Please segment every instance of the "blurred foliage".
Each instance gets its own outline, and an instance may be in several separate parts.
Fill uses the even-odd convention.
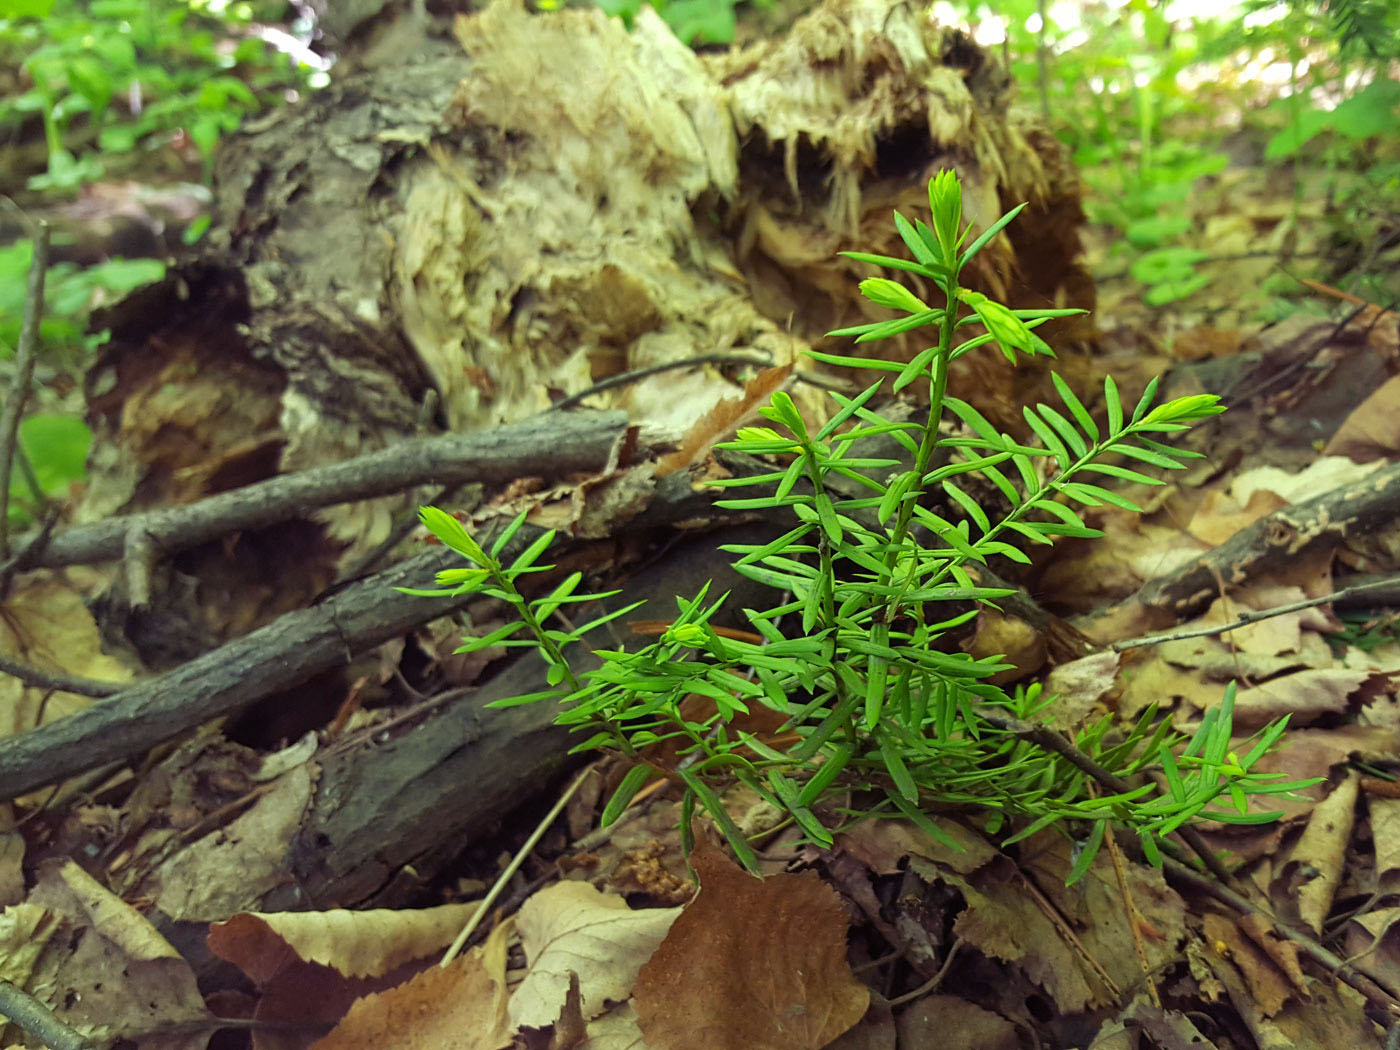
[[[1187,203],[1200,186],[1233,162],[1218,146],[1228,136],[1238,134],[1245,162],[1254,162],[1251,143],[1261,142],[1264,164],[1321,166],[1334,177],[1330,184],[1334,237],[1345,242],[1395,223],[1400,201],[1400,88],[1389,71],[1400,55],[1400,5],[1390,0],[1286,0],[1256,0],[1220,5],[1211,18],[1193,15],[1181,4],[1143,0],[1094,0],[1085,4],[1034,0],[939,0],[935,13],[1002,30],[1012,72],[1071,150],[1090,191],[1086,203],[1090,218],[1120,231],[1119,252],[1145,287],[1144,302],[1160,306],[1189,296],[1208,282],[1195,268],[1207,254],[1193,238]]]
[[[285,2],[209,0],[0,0],[0,134],[12,145],[42,138],[41,171],[12,151],[6,177],[47,198],[68,196],[101,179],[200,166],[207,175],[214,148],[245,116],[315,85],[324,74],[292,59],[269,41],[276,39],[297,49],[295,38],[275,24],[289,13]],[[164,263],[154,259],[110,258],[86,269],[64,261],[49,267],[40,336],[36,413],[23,420],[17,468],[12,474],[10,518],[15,525],[29,522],[47,497],[62,496],[81,477],[91,433],[78,417],[79,386],[73,379],[106,335],[87,331],[90,311],[164,275]],[[28,239],[0,246],[0,387],[13,367],[33,250]]]
[[[309,85],[315,71],[292,61],[268,42],[259,16],[281,15],[282,5],[262,12],[251,2],[164,0],[0,0],[0,66],[19,73],[0,101],[0,131],[13,138],[23,133],[26,121],[41,121],[47,152],[47,169],[29,179],[31,190],[68,190],[103,177],[113,156],[189,145],[206,163],[221,136],[236,128],[245,115]]]
[[[661,0],[597,0],[597,6],[610,16],[621,17],[629,27],[644,4],[653,7],[681,41],[693,45],[722,45],[734,42],[737,26],[737,9],[741,6],[763,11],[772,8],[774,0]],[[536,6],[542,10],[551,10],[563,6],[564,0],[536,0]]]

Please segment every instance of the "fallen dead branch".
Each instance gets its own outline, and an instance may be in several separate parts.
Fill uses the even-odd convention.
[[[1338,544],[1381,527],[1400,516],[1400,464],[1391,464],[1356,482],[1275,511],[1236,533],[1226,542],[1168,574],[1150,580],[1126,601],[1165,611],[1178,621],[1190,620],[1218,596],[1218,580],[1228,588],[1240,584],[1321,544]]]
[[[459,563],[456,553],[438,548],[349,587],[315,607],[287,614],[270,624],[161,675],[145,681],[73,715],[0,742],[0,796],[9,799],[108,762],[131,758],[202,723],[241,710],[259,699],[299,683],[324,670],[343,665],[347,658],[452,610],[465,599],[415,597],[392,590],[396,586],[422,586],[437,571]]]
[[[627,422],[622,412],[552,413],[480,433],[411,439],[361,457],[252,484],[195,503],[119,517],[69,529],[32,548],[14,567],[23,569],[94,563],[126,557],[135,545],[154,544],[163,554],[181,550],[236,532],[292,519],[323,507],[400,492],[420,484],[504,483],[523,476],[556,479],[575,473],[600,471],[607,462]]]

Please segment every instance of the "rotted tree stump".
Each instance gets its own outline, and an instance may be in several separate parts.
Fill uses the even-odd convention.
[[[619,373],[720,353],[734,360],[660,373],[593,395],[589,407],[624,409],[634,421],[679,433],[737,388],[759,360],[813,371],[805,349],[837,346],[823,333],[872,315],[855,287],[868,268],[836,255],[844,247],[901,255],[889,213],[925,211],[927,177],[948,165],[962,173],[967,218],[982,227],[1022,200],[1031,207],[982,257],[969,282],[1021,306],[1092,306],[1092,286],[1078,262],[1079,190],[1062,150],[1030,114],[1012,106],[1014,94],[998,58],[893,0],[832,0],[797,22],[784,38],[700,58],[645,9],[632,32],[593,9],[534,15],[507,1],[456,21],[456,42],[437,40],[398,65],[377,65],[249,126],[220,153],[212,227],[200,256],[112,313],[113,339],[87,378],[95,446],[85,519],[193,500],[275,474],[333,463],[426,431],[466,432],[528,417]],[[331,510],[179,555],[162,599],[147,616],[145,645],[168,663],[306,603],[354,559],[383,542],[423,490]],[[968,355],[988,417],[1016,425],[1021,398],[1044,379],[1034,368],[1014,375],[996,353]],[[827,411],[823,392],[800,384],[797,397],[816,415]],[[916,337],[878,345],[881,353],[906,358],[919,348]],[[1066,326],[1056,345],[1081,345],[1089,330]]]

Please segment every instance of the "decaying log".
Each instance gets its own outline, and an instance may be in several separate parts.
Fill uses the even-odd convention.
[[[1363,479],[1270,513],[1237,533],[1226,542],[1161,577],[1146,582],[1128,601],[1167,612],[1174,621],[1186,620],[1200,614],[1220,593],[1220,587],[1235,587],[1320,546],[1337,547],[1394,522],[1400,515],[1400,463],[1380,468]]]
[[[381,64],[341,77],[326,91],[244,127],[217,160],[212,227],[197,257],[106,315],[113,336],[86,378],[94,448],[81,516],[101,539],[85,551],[114,555],[154,531],[157,542],[143,564],[169,553],[183,506],[215,498],[238,510],[240,533],[217,543],[212,522],[187,537],[211,540],[167,560],[180,581],[150,603],[169,635],[196,621],[204,632],[185,645],[158,638],[138,646],[151,664],[203,655],[73,717],[0,745],[0,795],[9,796],[123,758],[299,681],[451,607],[449,601],[397,595],[394,583],[422,584],[454,556],[435,551],[302,608],[359,555],[383,543],[420,497],[411,490],[272,522],[245,506],[301,471],[327,470],[435,429],[467,433],[531,417],[611,376],[724,352],[731,359],[687,373],[660,372],[588,398],[590,407],[623,409],[631,423],[679,433],[741,387],[755,359],[793,366],[808,348],[830,348],[825,331],[869,317],[856,285],[869,269],[836,254],[845,247],[899,255],[889,211],[924,212],[928,177],[947,166],[961,173],[968,219],[983,229],[1010,207],[1030,200],[1026,218],[993,242],[965,275],[971,284],[1023,306],[1092,306],[1092,288],[1078,261],[1078,188],[1062,150],[1034,120],[1011,108],[1011,86],[997,58],[900,0],[829,0],[784,36],[724,55],[696,57],[645,7],[631,32],[594,9],[532,14],[506,0],[457,23],[455,46],[438,46],[395,69]],[[276,901],[287,906],[388,898],[401,865],[492,820],[563,763],[546,710],[483,711],[480,691],[366,744],[317,755],[321,781],[288,863],[297,876]],[[584,536],[720,517],[682,472],[659,479],[641,472],[613,481],[628,512],[591,522]],[[1014,426],[1015,407],[1044,376],[1009,379],[994,352],[963,360],[1005,404],[978,402],[987,416]],[[698,589],[654,572],[661,601]],[[805,412],[819,420],[830,404],[798,389]],[[79,530],[41,557],[74,558]],[[724,571],[711,547],[701,577]],[[912,340],[881,348],[907,360]],[[518,679],[485,687],[519,692]]]
[[[484,707],[491,700],[546,688],[542,663],[527,657],[482,687],[442,707],[405,732],[394,732],[386,742],[332,747],[320,756],[316,798],[287,858],[295,879],[260,903],[267,908],[336,906],[354,902],[395,903],[394,895],[411,892],[416,884],[398,885],[393,877],[411,861],[419,879],[432,876],[434,853],[439,864],[497,823],[523,800],[546,788],[578,758],[567,757],[571,734],[552,725],[553,705],[541,704],[496,710]],[[762,603],[772,592],[726,568],[720,543],[767,541],[777,530],[749,526],[689,539],[668,551],[665,558],[632,578],[613,602],[647,601],[637,617],[675,616],[674,596],[693,596],[713,576],[712,597],[728,591],[731,596],[714,623],[743,627],[741,608]],[[638,644],[623,622],[606,625],[592,644],[598,647],[626,647]]]
[[[305,681],[321,671],[344,665],[351,654],[373,647],[455,607],[461,600],[415,597],[393,591],[394,586],[428,586],[437,570],[460,564],[460,557],[440,549],[400,563],[387,572],[350,586],[315,607],[287,614],[273,623],[70,716],[0,742],[0,798],[9,799],[83,771],[137,756],[156,744],[182,734],[210,720],[241,710],[260,698]]]

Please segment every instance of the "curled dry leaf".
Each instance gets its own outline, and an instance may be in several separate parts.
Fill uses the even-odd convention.
[[[620,895],[602,893],[586,883],[568,881],[549,886],[535,894],[520,908],[517,925],[530,970],[513,995],[509,1007],[510,1019],[515,1026],[543,1027],[557,1023],[569,992],[571,976],[577,974],[583,1019],[590,1019],[603,1011],[606,1000],[622,1001],[631,993],[639,969],[660,944],[680,912],[680,908],[632,910]]]
[[[264,984],[271,966],[280,965],[289,951],[300,961],[327,966],[348,977],[372,977],[385,974],[411,961],[431,955],[447,947],[478,906],[473,902],[418,910],[388,910],[304,912],[264,914],[243,913],[210,928],[209,945],[215,953],[239,966],[256,982]]]

